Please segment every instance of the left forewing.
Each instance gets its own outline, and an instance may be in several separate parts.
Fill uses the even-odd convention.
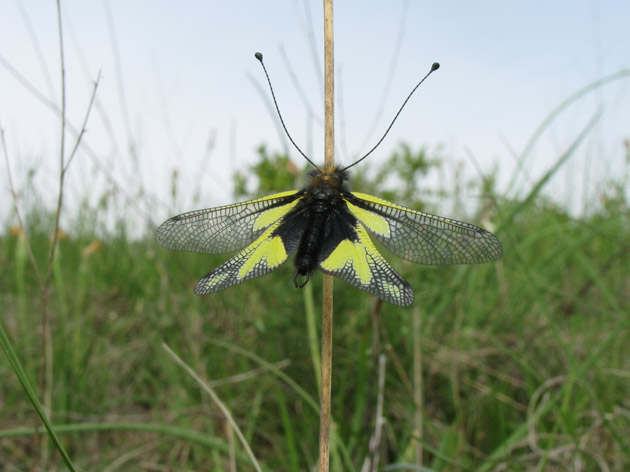
[[[162,246],[171,249],[212,254],[222,254],[240,250],[258,238],[266,229],[286,215],[293,209],[300,199],[302,193],[294,190],[271,195],[261,198],[240,203],[213,208],[188,212],[171,218],[163,223],[156,231],[156,242]]]
[[[412,210],[370,195],[353,192],[345,195],[345,201],[351,214],[361,221],[371,234],[383,244],[389,251],[411,262],[432,265],[461,264],[471,264],[495,261],[502,255],[502,245],[493,234],[472,224]]]

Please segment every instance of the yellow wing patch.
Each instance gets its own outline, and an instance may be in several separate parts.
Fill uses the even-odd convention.
[[[287,254],[281,238],[277,236],[271,238],[265,233],[244,251],[243,251],[245,259],[238,272],[238,278],[245,279],[250,272],[260,266],[267,267],[272,270],[276,268],[287,259]]]
[[[372,232],[387,238],[390,237],[390,228],[389,224],[385,218],[375,213],[356,206],[349,202],[346,203],[350,212],[357,218]]]
[[[359,242],[353,242],[349,240],[343,240],[325,260],[321,263],[321,267],[328,271],[353,271],[361,284],[367,285],[371,282],[372,276],[368,262],[367,248]]]
[[[292,209],[293,209],[298,202],[298,200],[294,200],[293,202],[266,210],[260,213],[254,222],[253,226],[253,230],[264,229],[288,213]],[[295,191],[289,191],[273,195],[274,197],[279,198],[295,194]]]
[[[285,262],[294,248],[287,250],[281,237],[273,234],[276,229],[283,222],[279,220],[265,231],[262,235],[246,248],[199,280],[194,289],[195,294],[206,294],[216,292],[226,288],[269,273],[276,269]]]
[[[388,264],[375,247],[362,224],[358,222],[354,226],[358,239],[354,241],[347,239],[342,240],[335,248],[320,264],[320,268],[323,272],[339,278],[386,301],[402,306],[409,306],[414,300],[413,288]]]

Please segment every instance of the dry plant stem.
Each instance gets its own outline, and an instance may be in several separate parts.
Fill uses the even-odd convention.
[[[325,168],[329,169],[334,167],[334,52],[333,47],[334,43],[333,38],[333,0],[324,0],[324,62],[325,66],[324,70],[325,96]]]
[[[332,277],[324,274],[323,282],[322,330],[321,371],[320,422],[319,455],[319,472],[329,472],[331,397],[332,347],[333,308],[333,284]],[[333,0],[324,0],[324,64],[325,106],[325,169],[332,169],[334,165],[334,74],[333,35]]]
[[[65,63],[60,0],[57,0],[57,14],[61,80],[60,141],[59,156],[60,162],[59,185],[56,214],[49,259],[48,269],[43,288],[42,297],[42,321],[41,344],[41,359],[38,386],[39,393],[42,398],[42,405],[45,411],[50,411],[52,396],[50,386],[52,382],[52,338],[48,321],[48,301],[54,260],[58,239],[60,214],[63,200],[63,188],[65,173],[65,165],[64,161],[65,149],[66,105]],[[48,442],[44,440],[40,456],[41,464],[45,463],[47,456]],[[36,435],[36,442],[39,447],[39,435]]]
[[[4,155],[7,172],[7,176],[13,205],[19,227],[22,231],[27,252],[30,262],[36,275],[41,292],[44,292],[45,283],[35,259],[28,239],[26,236],[26,229],[19,209],[17,192],[14,185],[10,166],[8,150],[4,129],[0,122],[0,139]],[[81,129],[77,135],[75,144],[69,158],[62,171],[63,175],[67,171],[80,145],[82,138],[85,133],[88,119],[95,100],[97,90],[100,80],[101,74],[100,70],[98,76],[94,84],[92,94],[87,109]],[[65,121],[65,113],[60,113],[60,114]],[[59,226],[57,221],[56,227]],[[62,182],[64,177],[61,177]]]
[[[50,253],[48,270],[45,282],[44,299],[44,317],[46,314],[46,301],[48,294],[48,289],[52,275],[53,262],[56,250],[58,238],[58,232],[61,210],[63,199],[63,187],[65,175],[67,169],[65,163],[65,139],[66,117],[66,102],[65,65],[63,39],[62,28],[60,0],[57,0],[57,10],[59,39],[61,83],[61,104],[60,117],[61,121],[59,158],[60,160],[59,186],[54,230]]]
[[[150,217],[149,213],[138,205],[138,200],[125,186],[120,184],[111,169],[103,165],[102,160],[95,150],[90,147],[87,143],[82,142],[82,149],[90,160],[93,166],[106,177],[109,183],[113,186],[117,193],[123,195],[128,205],[133,208],[146,219]],[[50,100],[22,75],[0,54],[0,66],[4,67],[19,83],[26,90],[37,100],[50,110],[57,116],[61,115],[60,109],[55,103]],[[70,132],[74,137],[78,137],[79,131],[70,121],[66,119],[66,130]]]
[[[34,259],[31,259],[39,278],[42,292],[42,322],[41,359],[39,377],[39,391],[44,409],[50,411],[52,399],[52,392],[49,388],[52,384],[52,339],[48,317],[48,301],[50,294],[50,286],[52,277],[54,260],[58,243],[60,219],[63,203],[63,195],[65,176],[68,169],[77,152],[86,129],[87,124],[95,99],[100,77],[100,72],[94,84],[90,99],[80,131],[67,161],[65,159],[66,101],[65,61],[60,0],[57,0],[57,12],[60,60],[61,85],[60,132],[59,167],[59,186],[55,219],[46,277],[42,283]],[[44,449],[42,449],[41,460],[46,461],[48,442],[44,442]],[[40,436],[36,436],[37,443]]]
[[[76,138],[76,140],[68,159],[63,169],[63,173],[66,173],[77,152],[87,128],[87,123],[92,109],[94,104],[97,90],[98,86],[100,82],[101,75],[101,71],[99,70],[97,77],[93,84],[92,94],[89,101],[84,119],[79,133]]]
[[[319,457],[319,472],[328,472],[329,468],[330,440],[331,395],[332,353],[333,310],[333,282],[331,276],[324,275],[323,284],[323,303],[322,326],[321,370],[320,420]]]
[[[416,457],[415,464],[419,466],[423,466],[423,449],[422,445],[423,433],[423,422],[422,367],[421,338],[421,315],[417,304],[413,311],[413,342],[414,346],[413,353],[413,360],[414,370],[413,374],[414,384],[414,401],[415,405],[414,426],[416,434]]]
[[[384,393],[385,375],[386,357],[384,354],[380,354],[378,359],[379,363],[378,388],[377,405],[374,430],[369,442],[369,450],[368,455],[364,461],[361,472],[374,472],[378,470],[379,456],[378,452],[382,435],[382,427],[385,423],[385,419],[383,417],[383,407]]]
[[[225,432],[228,439],[229,451],[229,472],[236,472],[237,470],[236,466],[235,445],[233,429],[227,420],[224,424]]]

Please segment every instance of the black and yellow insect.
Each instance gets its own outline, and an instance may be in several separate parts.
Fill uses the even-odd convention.
[[[502,246],[494,235],[474,225],[409,209],[373,196],[349,191],[349,168],[367,156],[345,168],[323,169],[316,168],[310,171],[304,188],[275,194],[245,202],[185,213],[171,218],[157,229],[156,242],[166,248],[212,254],[240,252],[199,280],[193,289],[196,294],[212,293],[269,273],[281,266],[294,253],[295,272],[294,283],[296,287],[303,287],[315,269],[339,278],[386,301],[402,306],[411,305],[414,299],[413,288],[386,261],[375,247],[370,237],[374,237],[389,251],[411,262],[430,265],[489,263],[502,255]]]
[[[347,188],[348,172],[343,169],[310,171],[308,184],[301,190],[284,192],[241,203],[186,213],[169,219],[157,229],[156,241],[165,248],[213,254],[242,251],[212,271],[196,283],[194,292],[198,294],[212,293],[269,273],[279,267],[295,252],[295,286],[303,286],[308,280],[309,274],[317,268],[393,304],[407,306],[414,301],[414,290],[385,260],[372,243],[369,234],[382,243],[389,251],[411,262],[433,265],[482,263],[495,260],[502,255],[502,246],[494,235],[474,225],[409,209],[370,195],[352,192]]]

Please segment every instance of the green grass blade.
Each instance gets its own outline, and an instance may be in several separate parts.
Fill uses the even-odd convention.
[[[12,368],[20,381],[30,401],[36,410],[38,415],[44,424],[56,448],[62,457],[69,470],[75,471],[73,464],[56,434],[54,429],[43,410],[39,401],[17,356],[3,327],[0,321],[0,343],[8,358]]]
[[[549,126],[565,109],[585,95],[611,82],[625,78],[630,77],[630,70],[623,70],[601,78],[588,84],[571,95],[562,102],[554,109],[553,109],[536,129],[530,138],[521,154],[517,170],[507,188],[512,188],[515,178],[523,168],[525,161],[531,152],[534,146],[543,133]]]
[[[495,467],[504,458],[509,455],[512,447],[528,434],[529,423],[526,421],[519,427],[493,452],[489,455],[487,459],[477,470],[480,472],[487,472]],[[606,342],[602,343],[599,349],[592,354],[577,370],[576,376],[582,377],[584,373],[588,371],[599,357],[605,353],[613,340],[611,336]],[[548,401],[535,411],[533,420],[535,421],[552,407],[554,402],[564,395],[569,384],[565,383],[560,389],[553,393]]]
[[[55,431],[60,434],[69,433],[75,433],[127,431],[150,433],[158,434],[180,439],[203,446],[212,448],[226,454],[230,452],[230,446],[226,443],[210,436],[189,429],[166,424],[154,423],[102,422],[104,423],[83,423],[55,425]],[[33,436],[37,432],[35,428],[17,428],[13,429],[0,431],[0,438],[8,438],[28,436]],[[249,457],[244,452],[236,450],[235,455],[238,460],[244,464],[252,465],[252,463]],[[261,465],[262,472],[271,472],[271,469]]]
[[[313,284],[308,284],[303,288],[304,292],[304,297],[305,311],[310,353],[317,384],[319,392],[321,389],[321,360],[319,346],[319,340],[316,325],[316,316],[313,295]]]
[[[279,407],[281,419],[284,431],[284,437],[286,441],[286,447],[289,458],[288,470],[295,472],[300,472],[299,461],[299,454],[296,445],[294,430],[291,420],[291,416],[287,407],[285,394],[282,389],[279,389],[276,395],[276,399]]]
[[[162,342],[162,347],[172,359],[186,371],[209,395],[219,408],[232,428],[236,433],[242,445],[245,449],[254,467],[259,472],[263,472],[251,449],[240,429],[232,417],[230,412],[211,387],[187,364],[166,344]]]
[[[270,371],[293,388],[296,392],[313,410],[319,416],[319,406],[317,402],[301,387],[292,379],[288,375],[281,371],[278,367],[247,350],[223,341],[217,340],[209,340],[208,342],[227,349],[247,357]]]
[[[512,222],[515,216],[528,207],[538,195],[544,186],[558,170],[574,153],[593,128],[601,116],[601,110],[595,114],[568,148],[558,159],[555,163],[534,186],[528,195],[503,218],[496,232],[500,233],[504,228]]]

